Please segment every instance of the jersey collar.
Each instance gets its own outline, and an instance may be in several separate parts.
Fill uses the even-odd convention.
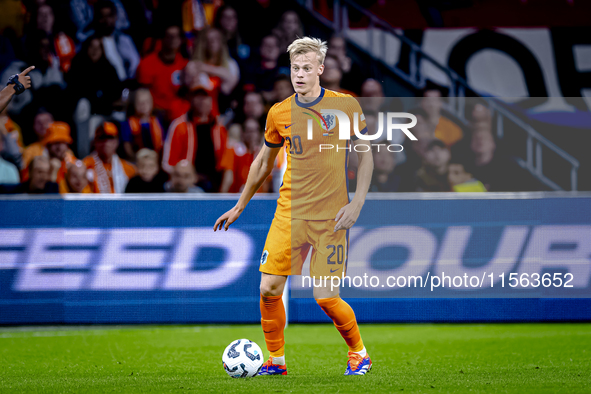
[[[319,97],[314,100],[315,101],[304,103],[299,101],[298,99],[298,95],[296,92],[295,96],[295,100],[297,105],[304,108],[308,108],[313,106],[319,103],[323,97],[325,92],[325,88],[321,87],[321,91]]]

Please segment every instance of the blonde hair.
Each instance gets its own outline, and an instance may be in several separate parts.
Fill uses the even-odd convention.
[[[136,157],[136,161],[139,162],[140,160],[151,159],[155,161],[157,163],[159,162],[159,158],[158,153],[150,149],[146,148],[142,148],[137,152]]]
[[[193,55],[193,60],[197,60],[207,64],[228,68],[230,55],[229,54],[226,38],[221,30],[214,28],[208,28],[199,32],[197,49]],[[218,35],[221,41],[220,50],[216,53],[211,53],[208,48],[208,35],[213,32]]]
[[[295,56],[305,54],[311,52],[316,52],[319,64],[323,64],[326,56],[327,50],[327,43],[317,38],[303,37],[295,40],[288,46],[287,51],[290,55],[290,60],[293,60]]]

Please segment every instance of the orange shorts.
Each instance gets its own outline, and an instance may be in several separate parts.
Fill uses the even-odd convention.
[[[348,254],[349,230],[340,230],[334,233],[334,228],[337,222],[333,220],[311,220],[293,219],[275,214],[270,228],[260,262],[260,272],[276,275],[301,275],[303,263],[306,259],[311,247],[312,251],[310,263],[310,273],[311,277],[340,276],[345,275]]]

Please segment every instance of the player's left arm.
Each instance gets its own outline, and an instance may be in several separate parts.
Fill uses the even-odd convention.
[[[349,204],[340,209],[336,216],[335,221],[337,221],[334,231],[349,229],[354,225],[364,204],[369,188],[373,171],[373,159],[370,141],[360,139],[352,141],[353,147],[365,144],[366,148],[355,149],[358,155],[359,163],[357,174],[357,186],[354,197]]]

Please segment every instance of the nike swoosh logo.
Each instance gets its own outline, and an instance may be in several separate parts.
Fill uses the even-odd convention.
[[[291,123],[293,124],[287,125],[286,124],[285,129],[287,129],[293,125],[295,123]]]
[[[331,268],[330,273],[333,273],[339,270],[338,268],[333,270]]]

